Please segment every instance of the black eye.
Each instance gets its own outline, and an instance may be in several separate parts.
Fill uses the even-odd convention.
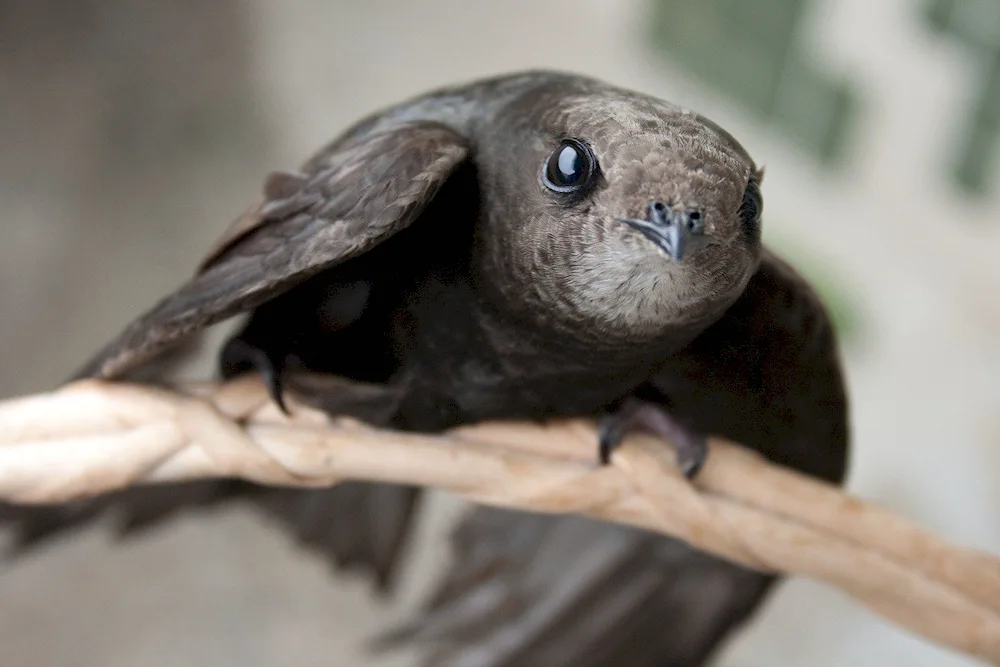
[[[755,179],[751,179],[746,187],[741,205],[738,212],[744,228],[752,240],[759,241],[760,235],[760,218],[763,204],[762,200],[762,196],[759,185]]]
[[[590,184],[596,171],[597,164],[596,159],[589,147],[576,139],[567,139],[550,155],[545,164],[543,171],[543,183],[550,189],[557,192],[570,192],[577,191]]]

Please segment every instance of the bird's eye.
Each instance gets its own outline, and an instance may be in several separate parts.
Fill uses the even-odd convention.
[[[760,235],[760,219],[763,205],[762,196],[759,185],[755,179],[751,179],[746,187],[738,214],[745,229],[752,239],[759,239]]]
[[[584,143],[574,139],[568,139],[563,141],[549,157],[546,162],[543,169],[543,183],[550,189],[557,192],[572,192],[580,190],[591,183],[597,170],[597,161],[591,149]]]

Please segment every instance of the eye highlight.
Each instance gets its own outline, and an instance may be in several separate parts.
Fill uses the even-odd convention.
[[[591,184],[597,172],[597,160],[590,148],[581,141],[574,139],[565,139],[548,158],[543,168],[542,175],[543,184],[551,190],[562,193],[575,192],[581,190]]]

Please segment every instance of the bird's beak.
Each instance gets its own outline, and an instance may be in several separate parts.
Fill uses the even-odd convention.
[[[682,261],[689,241],[690,233],[686,225],[674,221],[669,218],[657,220],[645,220],[634,218],[617,218],[617,220],[629,225],[640,232],[667,254],[675,261]]]

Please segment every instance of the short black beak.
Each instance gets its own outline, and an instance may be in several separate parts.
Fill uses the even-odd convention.
[[[617,218],[617,220],[631,226],[640,232],[676,261],[682,261],[692,236],[703,234],[700,211],[675,211],[658,201],[650,203],[648,219],[644,220],[635,218]]]

